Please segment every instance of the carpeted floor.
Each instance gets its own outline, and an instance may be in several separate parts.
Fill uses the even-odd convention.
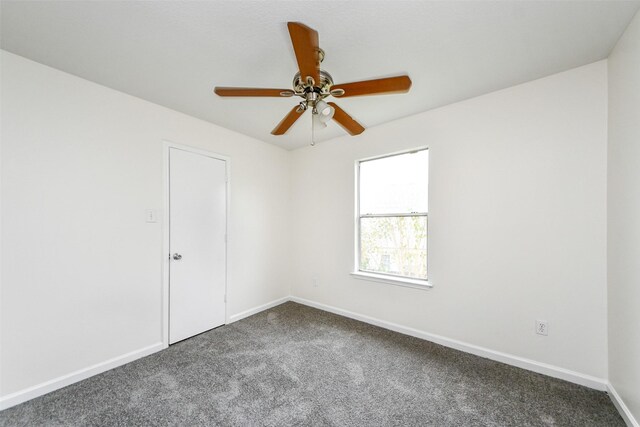
[[[282,426],[303,425],[324,426],[625,426],[623,421],[605,393],[526,371],[294,303],[287,303],[238,322],[213,330],[177,344],[163,351],[1,412],[0,426],[138,426],[168,425],[183,426]]]

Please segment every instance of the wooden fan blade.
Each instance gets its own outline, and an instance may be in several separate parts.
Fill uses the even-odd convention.
[[[332,102],[328,102],[329,105],[333,107],[335,111],[333,116],[333,120],[337,121],[350,135],[357,135],[362,133],[366,129],[356,121],[347,113],[334,103]]]
[[[331,91],[338,89],[344,90],[344,94],[340,95],[333,94],[334,96],[343,98],[344,97],[382,94],[401,93],[408,92],[412,84],[411,80],[407,75],[363,81],[341,84],[334,85],[331,87]]]
[[[293,96],[294,92],[289,89],[256,88],[230,87],[215,87],[214,91],[217,95],[227,97],[286,97]]]
[[[319,37],[316,31],[299,22],[288,22],[287,24],[298,65],[302,81],[306,83],[306,78],[309,76],[313,78],[316,85],[320,84],[320,74]]]
[[[290,111],[274,129],[271,133],[274,135],[284,135],[287,131],[295,122],[306,110],[302,109],[298,105],[293,107]]]

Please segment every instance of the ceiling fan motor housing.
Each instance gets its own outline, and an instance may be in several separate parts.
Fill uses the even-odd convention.
[[[332,78],[330,74],[323,70],[319,71],[320,78],[320,82],[313,82],[313,85],[309,85],[307,82],[302,79],[300,72],[298,72],[294,75],[293,82],[293,88],[297,95],[301,95],[308,92],[312,91],[320,94],[324,94],[328,95],[330,92],[330,88],[334,83]]]

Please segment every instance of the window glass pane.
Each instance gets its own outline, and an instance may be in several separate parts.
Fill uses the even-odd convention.
[[[427,195],[428,181],[428,150],[422,150],[417,152],[398,155],[385,158],[366,161],[360,163],[360,215],[387,213],[395,213],[428,212],[428,199]]]
[[[389,274],[420,279],[427,279],[427,216],[406,216],[404,217],[377,217],[360,219],[361,242],[360,251],[360,270]]]

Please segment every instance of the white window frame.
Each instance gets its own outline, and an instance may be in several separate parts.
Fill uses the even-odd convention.
[[[434,285],[427,279],[419,279],[363,270],[360,269],[361,239],[360,221],[363,217],[368,218],[372,217],[423,216],[427,217],[427,230],[429,229],[428,212],[424,213],[398,214],[378,214],[360,215],[360,167],[361,163],[421,151],[430,149],[424,146],[391,153],[383,155],[355,160],[355,208],[354,223],[355,237],[354,246],[355,250],[354,257],[354,268],[351,274],[353,278],[396,285],[420,289],[429,289]],[[427,251],[427,275],[429,275],[429,257]],[[427,248],[428,244],[429,232],[427,232]]]

